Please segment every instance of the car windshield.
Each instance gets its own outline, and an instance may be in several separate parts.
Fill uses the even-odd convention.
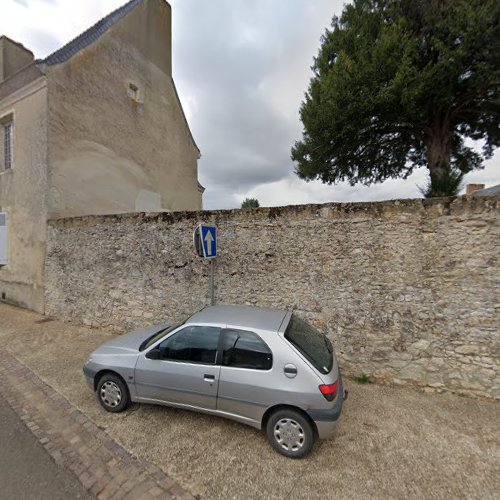
[[[167,334],[175,329],[181,325],[173,325],[159,331],[159,332],[155,333],[142,342],[141,346],[139,347],[139,351],[142,351],[146,349],[152,345],[158,340]]]
[[[312,364],[317,370],[324,374],[328,374],[331,370],[333,366],[333,348],[329,339],[309,324],[294,315],[293,314],[285,332],[285,338],[295,346]]]

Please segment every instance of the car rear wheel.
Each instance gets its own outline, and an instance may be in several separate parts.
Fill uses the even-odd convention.
[[[314,444],[315,438],[313,427],[307,418],[298,411],[291,409],[282,409],[277,411],[271,415],[267,423],[266,431],[268,439],[275,450],[284,455],[291,458],[302,458],[309,454]]]
[[[101,405],[102,405],[104,409],[110,412],[117,413],[126,409],[130,403],[130,399],[127,386],[119,376],[112,374],[105,374],[100,378],[97,388],[97,396]]]

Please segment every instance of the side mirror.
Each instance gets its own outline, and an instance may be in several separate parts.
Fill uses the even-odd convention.
[[[158,360],[161,359],[161,352],[159,348],[154,348],[156,349],[153,349],[146,354],[146,358],[154,360]]]

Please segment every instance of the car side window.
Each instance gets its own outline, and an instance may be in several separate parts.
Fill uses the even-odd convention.
[[[188,326],[166,339],[158,345],[161,355],[160,359],[165,360],[183,361],[187,362],[211,364],[215,364],[220,328],[205,326]]]
[[[272,352],[265,342],[256,334],[248,331],[228,329],[224,331],[222,365],[225,366],[263,370],[269,370],[272,366]]]

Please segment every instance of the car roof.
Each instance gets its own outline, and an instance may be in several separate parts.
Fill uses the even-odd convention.
[[[233,328],[266,330],[277,332],[288,311],[284,309],[274,309],[250,306],[232,305],[220,305],[216,306],[207,307],[191,316],[186,322],[186,324],[200,323],[207,324],[214,324],[218,325],[223,324]]]

